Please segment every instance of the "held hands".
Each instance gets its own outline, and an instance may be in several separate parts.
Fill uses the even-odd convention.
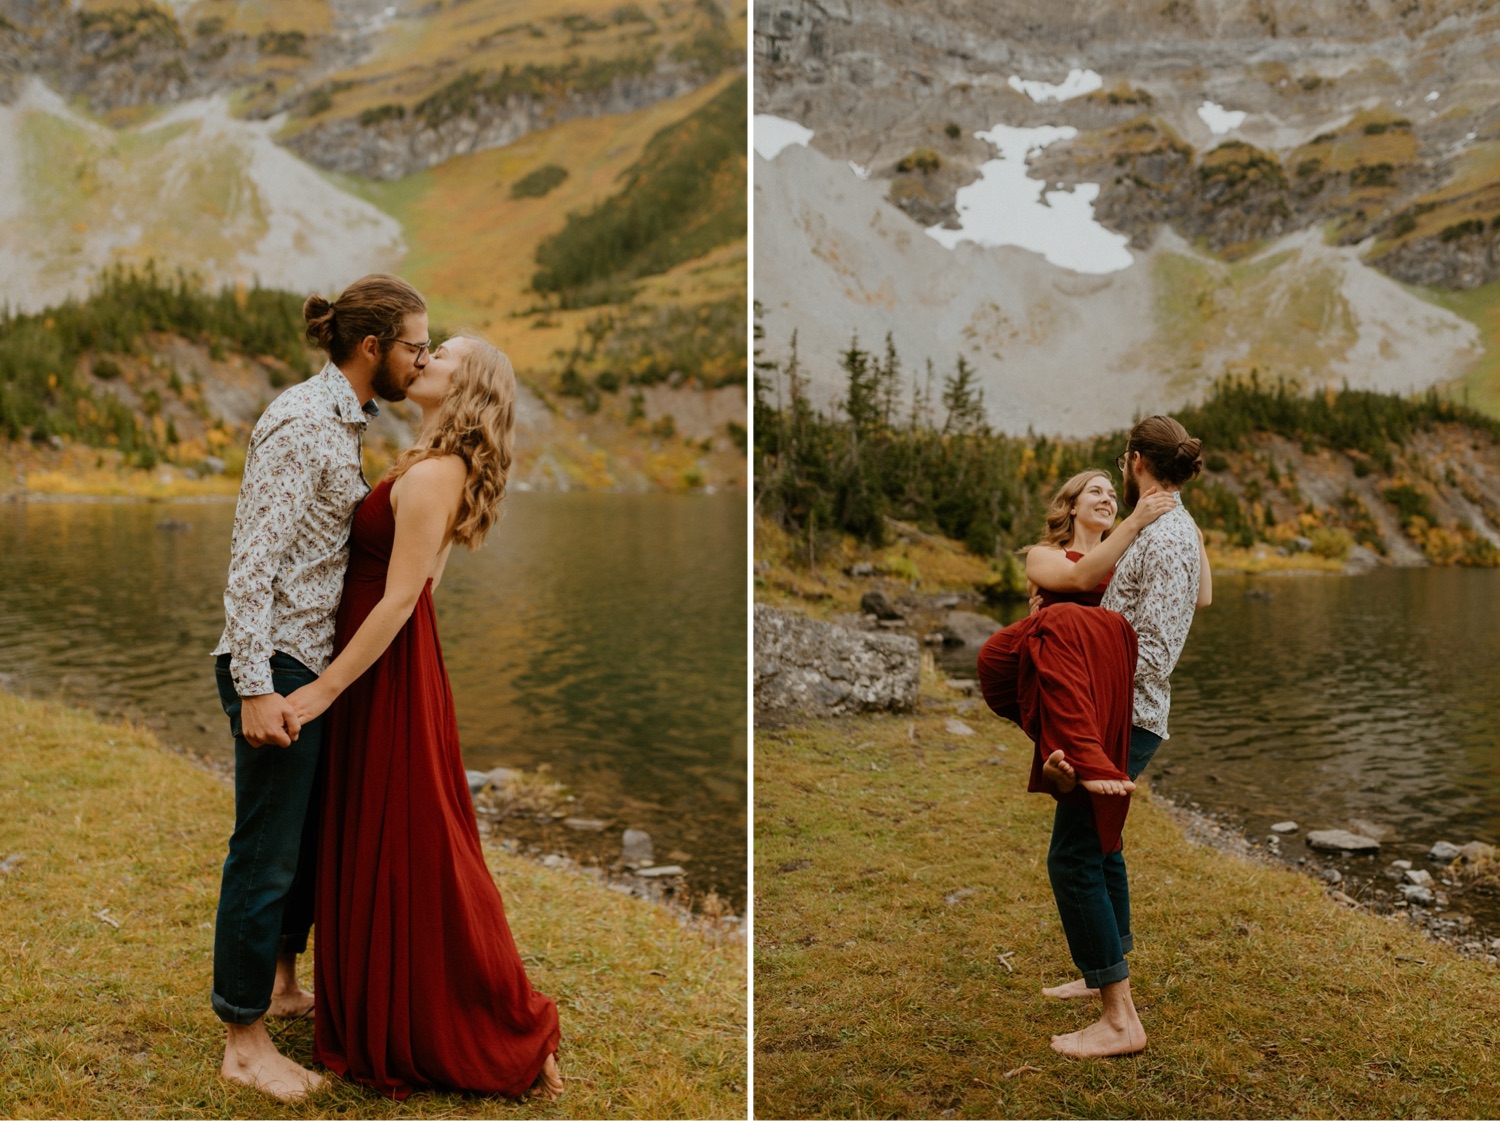
[[[1175,493],[1154,487],[1142,495],[1126,522],[1131,524],[1138,531],[1175,507],[1177,501]]]
[[[319,678],[293,692],[287,699],[294,714],[301,724],[305,724],[323,714],[337,697],[338,693],[327,685]]]
[[[261,695],[241,698],[241,732],[249,745],[256,748],[272,744],[285,748],[298,738],[303,721],[299,719],[285,697],[273,692]]]

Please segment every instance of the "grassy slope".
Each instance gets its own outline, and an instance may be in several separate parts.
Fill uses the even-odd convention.
[[[1469,372],[1445,387],[1451,396],[1488,415],[1500,417],[1500,280],[1465,292],[1411,287],[1413,292],[1473,322],[1479,328],[1484,354]]]
[[[217,1078],[222,1028],[208,1006],[213,919],[224,843],[232,823],[232,795],[217,779],[160,749],[146,732],[100,722],[72,710],[0,694],[0,855],[24,853],[26,858],[0,885],[0,1115],[29,1117],[386,1116],[743,1116],[745,1075],[744,948],[687,932],[670,912],[601,888],[591,881],[487,850],[532,978],[561,1005],[567,1094],[557,1106],[427,1092],[397,1104],[338,1080],[303,1106],[288,1108]],[[281,1048],[300,1061],[310,1061],[311,1025],[278,1028]],[[121,925],[115,930],[95,917],[105,907]]]
[[[521,375],[535,379],[554,362],[554,351],[571,346],[578,329],[598,312],[594,309],[520,319],[515,316],[538,303],[529,289],[538,244],[564,227],[569,212],[589,209],[619,189],[621,173],[635,161],[655,132],[702,107],[738,76],[729,73],[686,96],[618,117],[573,120],[525,137],[508,146],[451,160],[437,168],[390,184],[364,183],[338,176],[339,185],[364,196],[401,221],[412,249],[402,266],[403,274],[430,296],[434,321],[442,325],[467,324],[487,332],[508,352]],[[743,240],[647,281],[636,302],[707,301],[745,290],[747,259]],[[510,198],[509,187],[529,172],[549,163],[568,169],[568,179],[542,198]]]
[[[1138,949],[1132,954],[1133,988],[1151,1043],[1139,1057],[1105,1061],[1067,1061],[1049,1050],[1050,1034],[1075,1030],[1094,1018],[1089,1008],[1046,1001],[1037,990],[1073,975],[1045,874],[1051,800],[1024,794],[1030,746],[1017,730],[977,707],[961,715],[979,734],[965,739],[944,732],[957,698],[930,680],[917,714],[858,718],[756,735],[756,1110],[758,1116],[1162,1117],[1493,1116],[1500,1099],[1494,1084],[1500,976],[1389,921],[1342,910],[1310,879],[1185,844],[1181,832],[1149,798],[1137,797],[1127,829]]]

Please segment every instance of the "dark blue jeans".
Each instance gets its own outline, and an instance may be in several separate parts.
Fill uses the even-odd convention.
[[[1123,851],[1103,855],[1090,804],[1083,800],[1058,802],[1048,857],[1048,872],[1070,953],[1091,990],[1126,979],[1130,973],[1124,956],[1134,947],[1130,921],[1129,890]],[[1133,781],[1145,770],[1161,741],[1159,736],[1135,726],[1131,732],[1127,772]]]
[[[218,689],[235,741],[235,787],[236,821],[224,867],[215,930],[212,1004],[220,1019],[230,1024],[253,1024],[270,1006],[278,954],[304,952],[313,916],[313,889],[316,871],[317,805],[314,795],[322,744],[322,718],[307,723],[290,747],[250,747],[241,734],[241,703],[231,676],[229,655],[220,655],[215,666]],[[274,691],[286,696],[318,676],[293,657],[276,652],[271,661]]]

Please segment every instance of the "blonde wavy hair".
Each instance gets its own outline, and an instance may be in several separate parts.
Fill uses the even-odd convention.
[[[1072,542],[1075,530],[1073,510],[1074,505],[1092,479],[1101,477],[1113,484],[1113,478],[1109,472],[1101,469],[1091,469],[1078,473],[1062,484],[1049,501],[1046,513],[1046,527],[1042,539],[1038,544],[1064,548]]]
[[[458,455],[467,466],[467,475],[451,539],[471,550],[478,548],[499,516],[511,466],[516,394],[516,377],[509,358],[481,337],[466,333],[453,336],[447,341],[463,338],[469,345],[463,348],[449,391],[440,404],[434,434],[428,442],[406,450],[397,459],[389,472],[393,482],[419,461],[446,455]]]

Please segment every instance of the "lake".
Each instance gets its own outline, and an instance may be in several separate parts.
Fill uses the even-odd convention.
[[[1363,576],[1215,577],[1215,603],[1198,614],[1173,678],[1170,735],[1148,773],[1156,789],[1177,801],[1222,816],[1264,843],[1273,822],[1296,820],[1301,831],[1281,843],[1287,857],[1310,855],[1300,839],[1309,829],[1344,828],[1360,820],[1386,834],[1379,859],[1341,865],[1368,876],[1399,857],[1436,871],[1424,856],[1435,840],[1500,842],[1500,572],[1485,569],[1385,568]],[[1494,901],[1471,896],[1453,904],[1494,926],[1500,918]]]
[[[693,892],[716,891],[741,909],[745,897],[747,844],[746,503],[744,494],[651,495],[514,493],[487,546],[475,554],[455,549],[436,597],[440,635],[454,691],[466,766],[477,769],[544,766],[577,797],[569,812],[611,822],[602,834],[578,834],[555,825],[530,841],[612,859],[624,827],[642,828],[652,835],[659,863],[683,863]],[[234,509],[232,502],[35,502],[0,504],[0,669],[13,688],[136,718],[156,728],[163,740],[215,758],[232,758],[232,744],[215,690],[210,656],[223,626],[222,598]]]

